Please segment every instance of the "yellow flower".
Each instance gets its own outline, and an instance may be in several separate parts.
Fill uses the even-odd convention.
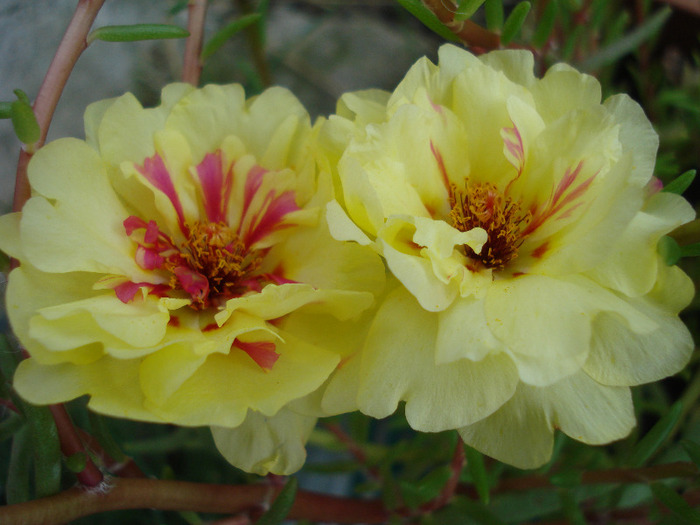
[[[555,427],[578,440],[597,445],[626,436],[635,423],[629,387],[678,372],[688,360],[694,344],[677,314],[693,297],[693,285],[679,268],[665,266],[656,251],[658,238],[694,217],[693,209],[682,197],[650,190],[658,138],[639,106],[624,94],[602,102],[599,82],[564,65],[553,66],[541,80],[533,77],[533,56],[525,51],[497,51],[478,58],[449,44],[440,50],[438,67],[424,58],[415,64],[393,94],[371,91],[346,94],[322,131],[326,147],[338,161],[336,174],[343,200],[328,205],[328,222],[334,237],[373,247],[383,257],[396,280],[372,325],[361,357],[343,367],[328,388],[323,404],[329,409],[350,409],[354,404],[373,417],[386,417],[404,400],[408,421],[416,430],[435,431],[458,428],[466,443],[496,458],[522,468],[538,467],[550,458]]]
[[[34,404],[57,403],[88,394],[90,408],[111,416],[184,425],[212,425],[221,451],[233,463],[257,472],[287,473],[299,468],[304,460],[303,445],[316,419],[308,409],[293,408],[322,384],[348,351],[346,346],[299,337],[288,326],[297,315],[320,324],[351,322],[371,305],[374,292],[382,288],[385,273],[380,258],[367,249],[333,240],[323,219],[324,205],[332,197],[329,175],[318,170],[316,132],[301,104],[286,90],[275,87],[248,101],[240,85],[195,88],[176,83],[163,89],[161,106],[144,110],[131,94],[91,105],[85,115],[87,141],[60,139],[42,148],[31,161],[28,172],[34,194],[21,213],[0,217],[0,247],[22,263],[9,277],[7,304],[12,326],[31,357],[20,364],[13,383],[20,394]],[[250,439],[251,430],[270,438]]]

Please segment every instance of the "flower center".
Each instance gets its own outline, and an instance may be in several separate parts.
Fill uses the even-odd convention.
[[[248,251],[245,245],[235,232],[223,222],[213,223],[196,221],[193,225],[188,225],[189,237],[180,247],[179,257],[167,258],[163,268],[173,273],[170,285],[174,288],[180,288],[192,294],[194,301],[192,306],[196,308],[204,308],[211,302],[211,298],[230,298],[244,293],[248,288],[245,281],[252,278],[252,273],[261,265],[263,255],[254,251]],[[197,293],[196,284],[190,285],[184,264],[192,271],[189,277],[204,284],[202,278],[206,279],[207,291],[203,293]]]
[[[466,255],[472,259],[480,261],[486,268],[501,269],[518,254],[518,249],[524,240],[521,229],[531,221],[531,213],[521,211],[521,203],[503,195],[493,183],[470,183],[467,178],[463,189],[451,184],[450,200],[451,210],[449,214],[453,227],[461,231],[467,231],[478,227],[484,229],[488,235],[488,240],[478,255],[469,246],[464,246]]]

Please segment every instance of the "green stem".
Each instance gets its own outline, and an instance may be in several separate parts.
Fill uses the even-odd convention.
[[[261,21],[246,28],[246,35],[254,64],[261,82],[264,87],[269,87],[272,83],[272,77],[265,54],[264,44],[258,24],[264,23],[262,19]],[[236,0],[236,4],[243,15],[247,15],[256,11],[249,0]]]
[[[55,109],[68,79],[80,55],[87,47],[86,37],[95,19],[105,0],[79,0],[77,7],[61,42],[51,63],[35,100],[33,107],[41,132],[40,139],[36,144],[37,148],[44,144]],[[13,211],[20,211],[24,204],[30,198],[30,188],[27,178],[27,166],[32,154],[22,149],[18,162],[13,205]]]
[[[114,478],[104,491],[88,491],[78,488],[73,488],[53,496],[19,504],[0,507],[0,522],[4,525],[36,524],[55,525],[72,521],[81,517],[114,510],[147,508],[163,510],[189,510],[208,513],[233,514],[266,506],[273,495],[277,494],[281,488],[268,485],[244,485],[240,486],[205,484],[167,480]],[[389,515],[380,502],[336,497],[299,490],[288,519],[306,519],[312,521],[328,521],[347,524],[360,523],[372,524],[383,523],[389,519]]]

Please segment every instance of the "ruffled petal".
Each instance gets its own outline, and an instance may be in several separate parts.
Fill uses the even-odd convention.
[[[280,475],[289,475],[300,469],[306,458],[305,445],[316,422],[316,418],[300,415],[288,409],[283,409],[273,416],[266,416],[257,412],[249,412],[244,422],[236,428],[212,427],[211,429],[215,444],[223,456],[231,463],[246,471],[261,475],[269,473]]]

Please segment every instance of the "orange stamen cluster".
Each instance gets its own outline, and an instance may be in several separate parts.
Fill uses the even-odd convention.
[[[461,231],[467,231],[478,227],[484,229],[488,235],[488,240],[478,255],[471,248],[465,245],[466,255],[472,259],[479,261],[487,268],[501,269],[518,254],[518,250],[524,239],[521,233],[522,229],[531,219],[530,212],[522,212],[520,203],[502,194],[494,184],[486,182],[482,183],[470,183],[467,178],[463,190],[452,183],[450,200],[451,208],[449,217],[454,227]]]
[[[245,245],[235,232],[224,223],[211,223],[198,221],[191,225],[188,224],[189,236],[180,248],[180,256],[191,270],[205,277],[209,284],[209,296],[229,298],[244,292],[247,287],[245,282],[251,278],[253,272],[262,264],[262,255],[255,252],[249,252]],[[174,274],[170,283],[173,288],[181,288],[177,278]]]

